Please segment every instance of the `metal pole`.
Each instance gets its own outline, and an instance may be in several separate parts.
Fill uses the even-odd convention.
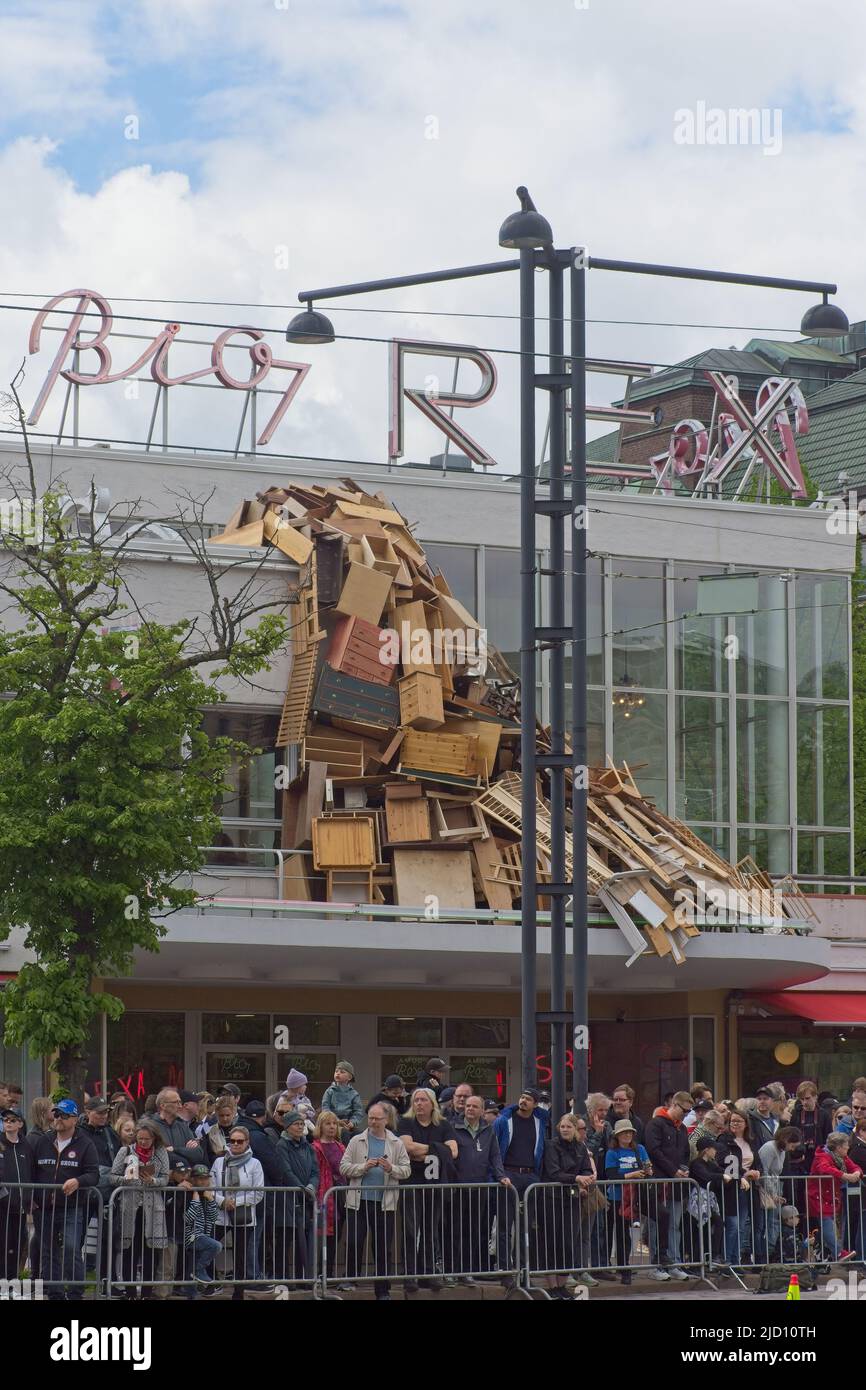
[[[551,897],[551,965],[550,1008],[552,1014],[564,1015],[566,1004],[566,917],[565,896],[559,887]],[[550,582],[550,627],[562,629],[565,625],[565,516],[552,507],[549,519]],[[554,885],[563,885],[566,877],[565,840],[566,781],[565,767],[554,764],[549,767],[551,819],[551,878]],[[550,437],[550,480],[549,495],[551,502],[563,501],[566,442],[566,397],[564,388],[554,388],[550,393],[549,427]],[[563,266],[555,252],[549,271],[549,370],[552,375],[564,373]],[[551,754],[565,754],[565,648],[562,640],[554,640],[551,650],[550,684]],[[551,1019],[551,1097],[554,1122],[565,1112],[566,1080],[566,1025],[564,1019]]]
[[[571,479],[574,522],[572,537],[572,606],[573,644],[572,648],[573,854],[572,944],[573,956],[573,1085],[576,1105],[583,1106],[588,1090],[589,1032],[587,908],[587,795],[588,783],[586,661],[586,541],[588,516],[586,474],[586,277],[584,255],[575,256],[570,272],[571,310]]]
[[[535,344],[534,299],[535,253],[529,249],[520,249],[520,443],[521,478],[520,501],[521,543],[521,803],[522,823],[521,846],[522,868],[521,908],[521,1007],[522,1029],[521,1046],[522,1086],[536,1085],[536,1008],[537,1004],[536,967],[536,660],[535,637],[536,618],[535,465]]]

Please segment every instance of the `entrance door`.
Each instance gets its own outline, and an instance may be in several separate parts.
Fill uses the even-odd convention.
[[[267,1096],[276,1090],[273,1050],[266,1047],[247,1047],[229,1048],[212,1046],[204,1048],[202,1070],[205,1089],[216,1095],[228,1081],[234,1083],[241,1090],[241,1107],[252,1097],[265,1101]]]

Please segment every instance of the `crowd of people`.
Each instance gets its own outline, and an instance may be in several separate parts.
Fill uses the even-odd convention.
[[[684,1281],[710,1260],[718,1273],[742,1277],[750,1268],[865,1259],[860,1180],[866,1164],[866,1077],[853,1080],[850,1102],[822,1092],[805,1080],[789,1098],[780,1084],[759,1088],[753,1098],[716,1101],[704,1083],[671,1094],[645,1119],[636,1113],[631,1085],[595,1093],[557,1119],[545,1093],[528,1087],[508,1106],[476,1094],[469,1083],[448,1087],[446,1059],[433,1057],[410,1092],[396,1074],[365,1104],[351,1062],[341,1059],[318,1107],[307,1096],[307,1077],[292,1068],[281,1091],[264,1099],[245,1097],[230,1083],[217,1096],[166,1087],[146,1101],[141,1116],[126,1093],[76,1101],[35,1098],[25,1119],[21,1088],[0,1082],[0,1278],[42,1277],[49,1297],[81,1299],[89,1270],[100,1273],[106,1293],[127,1298],[210,1297],[225,1287],[239,1300],[247,1289],[310,1281],[319,1250],[327,1277],[346,1290],[371,1277],[377,1299],[388,1300],[397,1274],[406,1293],[492,1278],[514,1287],[522,1254],[514,1236],[521,1210],[530,1264],[554,1298],[570,1297],[569,1279],[591,1286],[604,1279],[631,1284],[635,1266],[658,1281]]]

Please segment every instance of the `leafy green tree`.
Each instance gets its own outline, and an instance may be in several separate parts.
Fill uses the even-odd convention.
[[[0,941],[20,927],[33,957],[4,991],[6,1045],[29,1045],[33,1055],[56,1057],[62,1088],[80,1096],[85,1078],[85,1051],[97,1016],[119,1017],[124,1005],[96,982],[130,973],[135,949],[157,951],[168,915],[198,900],[188,877],[204,863],[200,846],[214,843],[227,762],[253,751],[228,739],[210,741],[201,728],[201,708],[222,700],[217,683],[223,675],[250,679],[286,641],[287,622],[251,575],[231,600],[220,593],[221,574],[207,557],[200,508],[183,523],[184,539],[207,577],[213,604],[206,622],[194,616],[170,625],[153,624],[138,608],[131,590],[131,546],[142,528],[131,523],[135,503],[100,526],[95,487],[82,528],[70,523],[69,500],[60,487],[39,495],[18,394],[13,387],[14,408],[26,442],[27,484],[8,476],[0,561],[3,628],[0,637],[0,801]]]

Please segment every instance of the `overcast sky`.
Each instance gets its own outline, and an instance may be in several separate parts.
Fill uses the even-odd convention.
[[[304,287],[498,259],[497,230],[525,182],[562,246],[585,244],[594,254],[836,281],[851,321],[866,317],[866,277],[862,264],[866,8],[835,0],[816,5],[728,0],[717,6],[686,0],[534,0],[135,0],[3,0],[0,72],[1,303],[34,306],[60,291],[86,286],[108,295],[117,314],[143,313],[159,322],[122,325],[148,337],[170,320],[272,328],[275,355],[315,364],[269,448],[276,452],[382,462],[387,454],[387,348],[382,340],[303,349],[281,343],[289,308]],[[710,344],[744,344],[753,333],[796,328],[812,297],[597,273],[589,275],[589,318],[719,327],[590,323],[589,352],[663,364]],[[331,312],[339,333],[383,340],[399,335],[514,350],[518,325],[509,318],[457,316],[516,314],[517,281],[511,275],[345,301],[376,312]],[[171,439],[180,444],[233,448],[242,399],[238,393],[177,387],[172,393]],[[123,385],[82,392],[82,437],[141,438],[156,389],[148,383],[132,401]],[[506,469],[517,466],[516,360],[503,353],[496,397],[461,419]],[[755,143],[700,144],[715,107],[764,110],[764,135]],[[3,381],[25,356],[32,312],[4,309],[0,317]],[[407,428],[407,456],[418,460],[441,450],[441,436],[417,414]],[[28,362],[24,398],[34,400],[58,340],[45,334],[40,354]],[[208,365],[209,345],[171,353],[176,373]],[[115,344],[114,370],[138,357],[145,341]],[[591,398],[608,401],[623,383],[595,377]],[[58,385],[39,428],[56,426],[63,393]],[[211,342],[220,328],[188,328],[181,335]],[[410,367],[407,382],[422,384],[430,362]],[[473,390],[478,376],[466,365],[460,385]],[[240,352],[230,360],[246,376]]]

